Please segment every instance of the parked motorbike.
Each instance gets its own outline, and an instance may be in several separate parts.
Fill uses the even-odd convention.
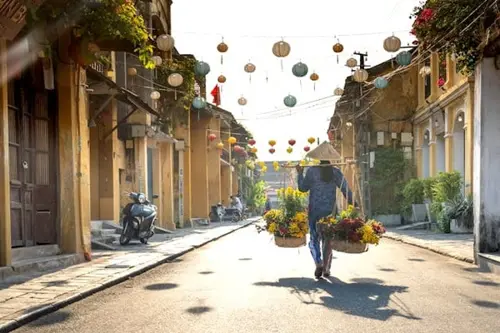
[[[209,214],[210,221],[213,222],[219,222],[228,221],[237,222],[241,220],[242,218],[241,214],[238,209],[234,208],[226,208],[220,203],[219,203],[215,206],[211,206],[211,210]]]
[[[128,197],[133,201],[125,206],[122,212],[122,230],[119,241],[121,245],[127,245],[131,239],[139,239],[142,244],[147,244],[149,238],[151,238],[154,234],[155,223],[157,218],[157,206],[153,205],[146,197],[144,193],[131,192]],[[158,194],[151,197],[154,199],[158,198]]]

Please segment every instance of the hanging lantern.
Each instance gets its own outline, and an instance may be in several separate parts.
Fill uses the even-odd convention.
[[[274,147],[276,145],[276,141],[274,140],[269,140],[268,143],[271,147]]]
[[[341,88],[336,88],[334,91],[334,95],[337,96],[342,96],[344,92],[345,91]]]
[[[220,42],[217,46],[218,53],[219,51],[221,54],[221,64],[223,64],[223,53],[226,53],[228,50],[228,46],[225,42],[224,44],[224,38],[222,38],[221,44]]]
[[[269,151],[269,153],[274,154],[275,153],[275,149],[274,148],[270,148]]]
[[[401,40],[397,37],[393,35],[385,39],[383,43],[383,48],[388,52],[392,53],[396,52],[400,49],[401,45]]]
[[[297,104],[297,100],[293,95],[289,95],[284,98],[284,102],[285,106],[286,106],[290,108],[294,107]]]
[[[248,142],[249,145],[254,146],[256,143],[257,142],[253,139],[249,139]]]
[[[396,62],[401,66],[408,66],[411,62],[412,58],[412,54],[410,52],[406,51],[401,51],[396,57]]]
[[[216,148],[222,150],[224,148],[224,144],[221,142],[220,142],[216,144]]]
[[[346,62],[346,66],[350,68],[353,68],[357,66],[357,60],[354,58],[349,58]]]
[[[238,104],[242,106],[245,106],[247,104],[247,100],[246,98],[242,96],[242,98],[241,96],[238,100]]]
[[[218,80],[219,84],[220,82],[221,84],[226,82],[226,77],[224,75],[220,75],[217,80]]]
[[[247,63],[244,67],[244,71],[250,74],[249,77],[249,81],[251,84],[251,74],[256,71],[256,66],[253,64],[249,62],[250,63]]]
[[[234,145],[237,141],[238,140],[234,137],[229,137],[227,140],[227,141],[230,145]]]
[[[242,151],[242,147],[238,145],[235,145],[233,148],[234,151],[237,152],[237,153]]]
[[[160,92],[156,91],[152,91],[150,95],[151,99],[156,101],[156,100],[160,99],[161,95]]]
[[[173,87],[178,87],[182,85],[183,83],[183,78],[181,74],[175,73],[173,73],[169,75],[167,79],[168,84]]]
[[[378,89],[383,89],[387,87],[388,85],[388,80],[386,78],[382,77],[377,77],[374,82],[374,86]]]
[[[337,55],[337,65],[339,62],[339,54],[344,50],[344,46],[341,43],[337,42],[337,43],[333,45],[333,50]]]
[[[287,57],[290,54],[291,48],[289,44],[283,40],[282,41],[276,42],[273,46],[272,51],[275,56],[279,58],[281,58],[281,68],[283,72],[283,58]]]
[[[137,74],[137,69],[135,67],[131,67],[127,69],[127,74],[130,76],[136,76]]]
[[[305,64],[301,62],[297,63],[292,67],[292,72],[295,76],[300,78],[306,76],[308,72],[308,66]]]
[[[363,69],[357,69],[353,74],[353,79],[357,82],[361,83],[364,82],[368,79],[369,75],[367,71]]]
[[[175,44],[175,41],[173,37],[169,35],[165,34],[159,35],[156,41],[158,49],[165,52],[170,51],[174,48]]]
[[[198,61],[195,65],[194,71],[197,76],[204,77],[210,72],[210,67],[208,63],[202,61]]]
[[[309,152],[310,151],[310,147],[308,146],[306,146],[303,148],[305,152]]]
[[[192,102],[192,106],[193,108],[198,110],[203,109],[206,105],[206,100],[204,98],[200,97],[195,97]]]
[[[212,142],[218,137],[214,134],[209,134],[208,137],[209,141]]]
[[[311,144],[312,144],[317,140],[313,137],[309,137],[307,141]]]
[[[258,150],[256,149],[258,148],[252,147],[250,150],[251,153],[256,154]]]
[[[293,148],[292,147],[288,147],[286,151],[287,151],[287,153],[291,154],[293,152]]]
[[[431,68],[429,66],[425,66],[420,69],[419,74],[423,77],[424,77],[431,74]]]
[[[154,56],[150,59],[154,62],[155,66],[156,67],[162,66],[161,65],[163,61],[161,57],[159,56]]]
[[[319,80],[319,75],[317,73],[313,72],[310,76],[311,81],[313,81],[313,88],[315,92],[315,89],[316,81]]]
[[[296,142],[296,140],[292,139],[291,138],[288,142],[290,146],[294,146]]]

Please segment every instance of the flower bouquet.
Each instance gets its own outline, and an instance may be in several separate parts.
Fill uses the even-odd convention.
[[[373,244],[378,245],[380,239],[383,233],[385,233],[385,229],[381,223],[374,220],[364,221],[359,215],[353,206],[351,205],[337,217],[330,215],[319,220],[317,224],[317,231],[323,238],[326,241],[330,240],[333,249],[340,252],[351,253],[362,253],[368,251],[368,244]]]
[[[288,186],[287,190],[281,189],[278,191],[279,209],[273,209],[264,214],[265,226],[257,226],[257,230],[260,232],[265,230],[274,236],[275,244],[280,247],[293,248],[306,245],[306,236],[308,232],[308,222],[307,213],[305,207],[305,194]]]

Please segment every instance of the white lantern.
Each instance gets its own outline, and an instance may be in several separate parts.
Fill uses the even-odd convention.
[[[357,60],[354,58],[349,58],[346,62],[346,66],[350,68],[353,68],[357,66]]]
[[[127,72],[129,76],[136,76],[137,74],[137,69],[133,67],[131,67],[127,69]]]
[[[238,104],[242,106],[246,105],[247,103],[247,101],[245,97],[240,97],[238,100]]]
[[[392,53],[396,52],[400,49],[401,45],[401,41],[398,37],[394,36],[390,36],[384,40],[383,46],[386,51]]]
[[[345,91],[341,88],[336,88],[334,91],[334,95],[337,96],[342,96],[344,92]]]
[[[152,91],[150,95],[151,99],[156,101],[157,100],[161,97],[160,92],[156,91]]]
[[[173,37],[169,35],[165,34],[159,35],[156,41],[158,49],[165,52],[165,51],[169,51],[173,49],[175,44],[175,41]]]
[[[253,73],[256,69],[256,66],[255,65],[251,63],[247,63],[244,67],[245,72],[249,73]]]
[[[161,66],[162,62],[162,58],[159,56],[154,56],[153,55],[152,60],[154,63],[156,67]]]
[[[353,74],[353,79],[357,82],[362,83],[360,82],[364,82],[368,79],[369,75],[367,71],[363,69],[357,69]]]
[[[183,83],[183,76],[177,73],[173,73],[169,75],[167,79],[168,84],[173,87],[178,87],[182,85]]]
[[[423,77],[424,77],[431,74],[431,68],[429,66],[425,66],[420,69],[419,74]]]

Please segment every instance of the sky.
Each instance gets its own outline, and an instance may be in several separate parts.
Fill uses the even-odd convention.
[[[336,87],[343,87],[345,79],[351,73],[344,63],[356,52],[368,52],[367,64],[373,66],[392,57],[383,48],[383,40],[393,34],[401,39],[403,46],[411,43],[415,39],[409,34],[411,23],[409,16],[419,0],[360,0],[356,1],[320,0],[299,1],[295,0],[213,0],[209,1],[193,0],[176,0],[172,6],[172,32],[177,50],[182,54],[193,54],[197,59],[209,63],[211,70],[207,77],[207,101],[212,102],[211,91],[217,83],[217,77],[222,74],[228,79],[222,86],[221,107],[227,110],[252,133],[255,140],[259,159],[263,161],[286,160],[299,160],[305,157],[304,147],[309,137],[319,138],[321,142],[327,139],[327,131],[337,98],[332,95]],[[283,71],[280,59],[272,54],[272,45],[283,38],[291,47],[290,55],[283,59]],[[309,68],[309,74],[301,79],[294,77],[291,70],[296,62],[304,62]],[[283,100],[289,93],[297,98],[297,105],[290,109],[285,106]],[[336,55],[331,49],[338,39],[344,46],[344,50],[340,55],[338,64]],[[217,47],[223,38],[229,49],[223,56],[223,65]],[[256,71],[250,75],[244,71],[244,65],[250,62],[256,66]],[[275,154],[268,153],[270,139],[277,141]],[[294,139],[296,143],[291,154],[287,153],[288,139]],[[308,77],[314,72],[320,76],[315,85]],[[238,99],[243,96],[247,101],[246,106],[239,106]]]

